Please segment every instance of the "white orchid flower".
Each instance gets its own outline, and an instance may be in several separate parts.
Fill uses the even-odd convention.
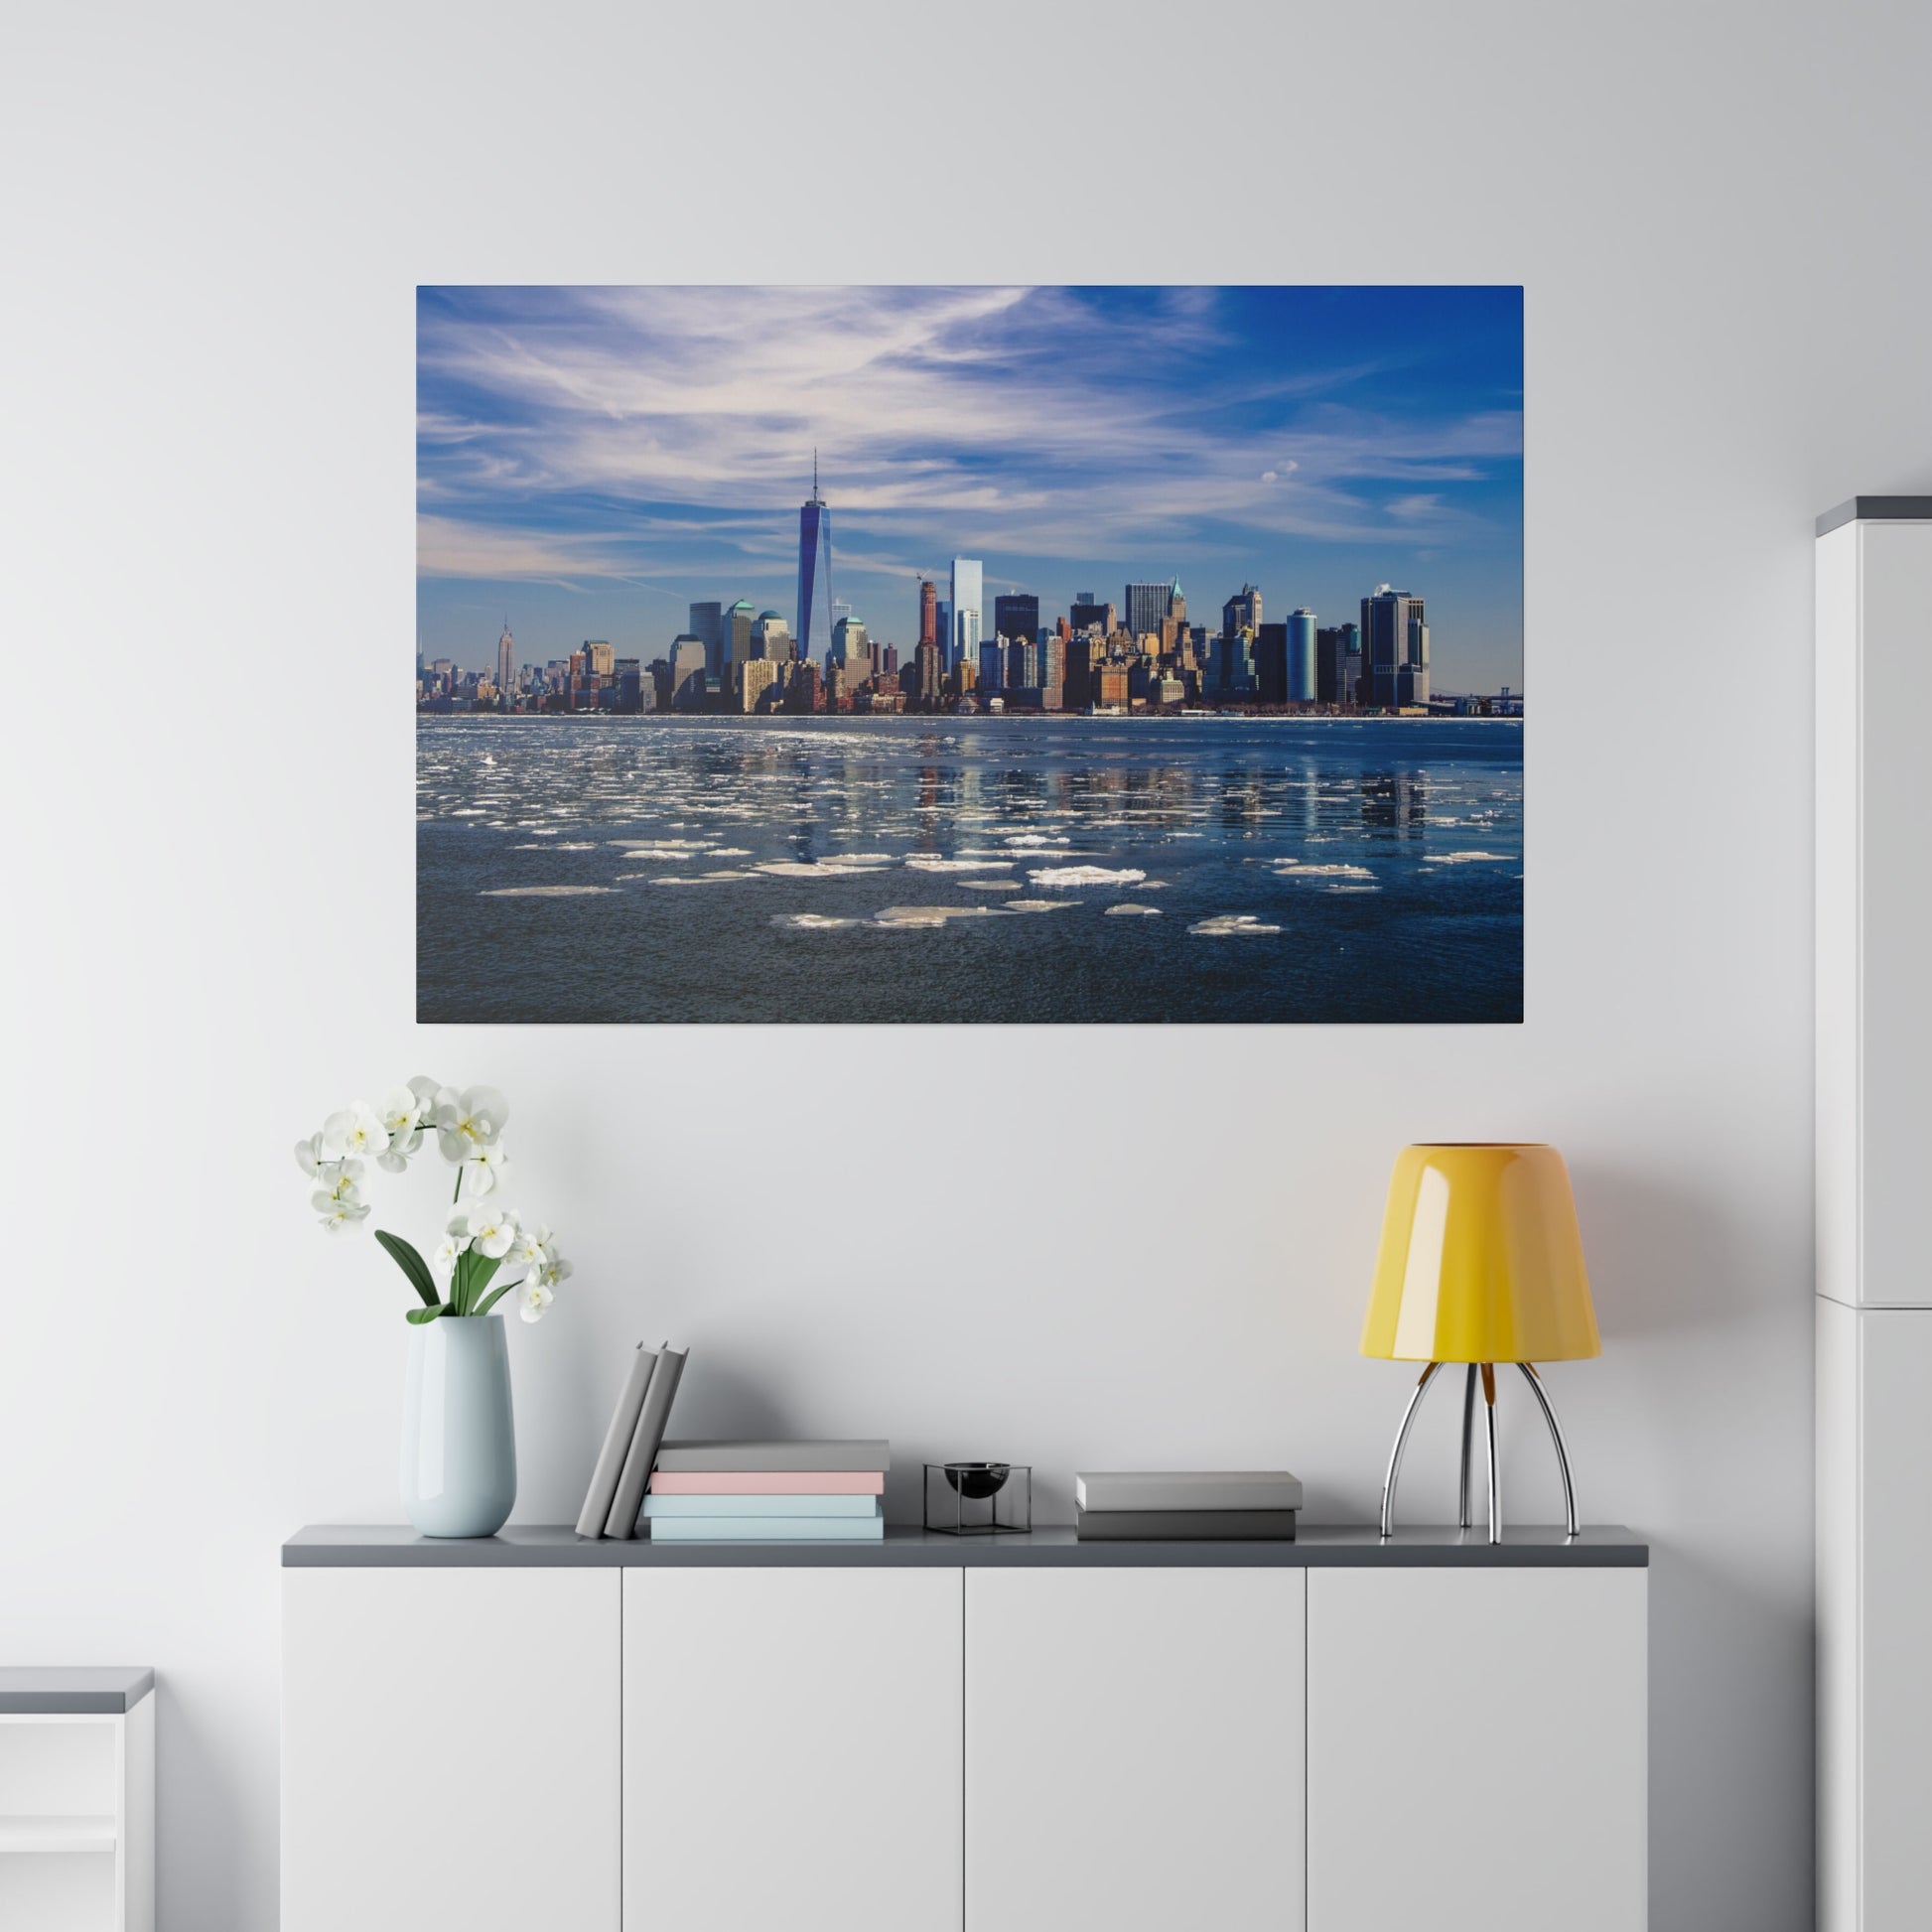
[[[460,1096],[445,1088],[438,1093],[434,1118],[443,1157],[456,1165],[472,1157],[478,1150],[496,1144],[507,1116],[507,1103],[496,1089],[479,1086],[466,1089]]]
[[[324,1125],[322,1136],[322,1153],[329,1158],[376,1156],[388,1148],[388,1134],[375,1110],[363,1101],[354,1101],[348,1107],[329,1116]]]
[[[444,1091],[441,1084],[428,1076],[417,1075],[406,1083],[419,1105],[419,1120],[427,1119],[433,1114],[439,1095]]]
[[[517,1219],[513,1212],[482,1209],[469,1219],[470,1246],[490,1259],[500,1260],[508,1254],[517,1232]]]
[[[431,1257],[432,1272],[439,1285],[447,1290],[454,1273],[457,1262],[463,1250],[455,1238],[447,1233]]]
[[[311,1198],[318,1204],[326,1199],[354,1202],[360,1199],[359,1190],[365,1172],[364,1163],[353,1160],[320,1163],[317,1175],[321,1189]]]
[[[526,1281],[517,1291],[518,1311],[523,1321],[533,1323],[540,1319],[555,1298],[549,1289],[534,1281]]]
[[[526,1278],[547,1289],[553,1289],[571,1276],[574,1271],[573,1265],[551,1248],[547,1248],[544,1259],[534,1267],[530,1276]]]
[[[511,1252],[513,1261],[534,1271],[543,1267],[552,1257],[552,1235],[547,1226],[539,1224],[533,1227],[520,1227]]]
[[[370,1213],[369,1206],[353,1198],[352,1194],[318,1193],[312,1197],[312,1204],[318,1211],[323,1228],[333,1235],[354,1230]]]
[[[386,1148],[377,1155],[378,1164],[387,1172],[401,1172],[405,1170],[408,1158],[420,1149],[422,1142],[421,1124],[426,1103],[410,1086],[391,1089],[377,1113],[387,1137]]]
[[[296,1143],[293,1152],[298,1167],[312,1180],[321,1179],[326,1161],[323,1151],[323,1135],[319,1132],[308,1139]]]
[[[499,1145],[481,1148],[464,1163],[461,1172],[461,1184],[465,1195],[478,1196],[504,1189],[509,1182],[510,1167],[506,1156]]]

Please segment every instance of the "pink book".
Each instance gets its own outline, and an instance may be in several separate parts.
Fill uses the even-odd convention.
[[[877,1471],[736,1471],[654,1472],[649,1481],[649,1491],[662,1495],[737,1494],[797,1494],[884,1495],[885,1473]]]

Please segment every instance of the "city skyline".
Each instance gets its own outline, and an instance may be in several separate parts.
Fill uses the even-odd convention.
[[[523,660],[540,663],[604,636],[623,655],[662,657],[702,598],[798,614],[801,502],[819,495],[837,521],[837,598],[877,637],[908,649],[918,639],[920,576],[948,588],[953,558],[982,561],[984,630],[1002,595],[1066,610],[1080,591],[1183,581],[1197,621],[1247,581],[1264,586],[1274,611],[1313,610],[1323,624],[1352,621],[1366,585],[1429,579],[1438,684],[1448,690],[1521,689],[1521,297],[1518,289],[1151,289],[1147,290],[420,290],[419,644],[424,656],[488,668],[506,618]]]

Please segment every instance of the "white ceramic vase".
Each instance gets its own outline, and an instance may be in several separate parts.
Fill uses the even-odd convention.
[[[506,1332],[500,1315],[444,1317],[410,1328],[400,1474],[402,1500],[408,1518],[423,1535],[456,1538],[491,1536],[503,1526],[513,1505],[517,1485]]]

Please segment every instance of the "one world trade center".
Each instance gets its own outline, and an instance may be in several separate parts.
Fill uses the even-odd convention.
[[[810,661],[814,634],[812,621],[815,603],[828,614],[823,635],[829,645],[832,589],[830,507],[822,500],[818,485],[816,452],[811,495],[800,511],[797,605],[798,657],[801,662]]]

